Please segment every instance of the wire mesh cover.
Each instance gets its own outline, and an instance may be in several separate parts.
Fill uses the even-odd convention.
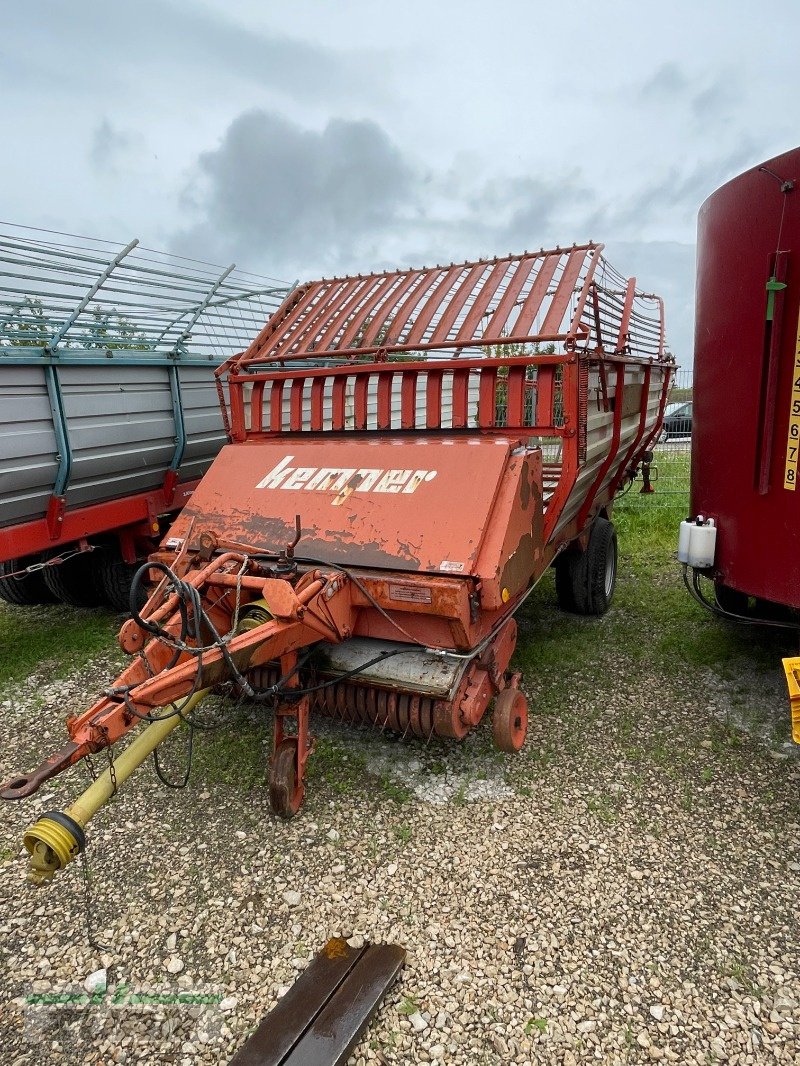
[[[510,345],[526,346],[524,355],[541,343],[571,342],[611,353],[622,352],[645,358],[660,358],[663,353],[663,320],[661,300],[635,291],[633,283],[620,276],[601,255],[602,245],[586,245],[464,264],[316,281],[298,288],[238,361],[239,365],[307,358],[340,360],[394,353],[418,354],[440,350],[459,355],[507,354]],[[486,353],[493,345],[504,351]]]
[[[134,349],[143,357],[168,353],[219,362],[246,348],[292,287],[276,279],[179,257],[130,244],[126,247],[105,241],[0,223],[0,361],[22,348],[33,349],[56,345],[66,359],[70,352],[113,349]]]

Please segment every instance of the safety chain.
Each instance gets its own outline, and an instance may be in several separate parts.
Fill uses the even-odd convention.
[[[83,905],[87,939],[90,946],[96,951],[110,951],[108,945],[103,944],[96,939],[93,930],[93,920],[96,916],[91,889],[91,879],[86,852],[82,851],[80,856],[83,884]]]
[[[90,776],[92,782],[96,782],[98,775],[90,754],[88,752],[84,757],[84,761]]]
[[[79,555],[87,554],[97,549],[91,544],[88,548],[80,548],[65,552],[46,560],[31,564],[21,569],[14,571],[4,572],[0,575],[4,579],[22,579],[38,571],[60,565],[73,558]]]
[[[118,790],[117,783],[115,766],[112,746],[110,744],[106,749],[109,765],[109,770],[112,787],[112,797],[115,796]]]

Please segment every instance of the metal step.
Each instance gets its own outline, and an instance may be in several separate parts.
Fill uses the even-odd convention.
[[[402,967],[407,952],[399,945],[368,945],[355,949],[339,938],[330,940],[231,1060],[229,1066],[340,1066],[345,1063],[371,1018]]]

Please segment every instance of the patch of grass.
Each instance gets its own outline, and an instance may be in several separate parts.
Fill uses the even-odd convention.
[[[407,1016],[417,1013],[419,1009],[418,1003],[410,996],[406,996],[402,1001],[398,1007],[398,1013]]]
[[[591,797],[587,802],[588,810],[601,821],[606,824],[612,824],[616,823],[618,816],[614,805],[608,796]]]
[[[413,832],[411,826],[405,824],[392,827],[395,836],[401,843],[406,844],[410,841]]]
[[[235,786],[247,791],[268,778],[268,758],[265,745],[266,730],[264,725],[240,715],[222,721],[219,729],[195,732],[191,781],[195,787],[208,786]],[[160,760],[163,770],[171,777],[181,776],[185,755],[186,727],[182,727],[174,733],[175,745],[170,744],[172,737],[160,749]]]
[[[401,804],[407,803],[412,798],[412,792],[406,787],[386,775],[381,778],[381,788],[383,795],[396,803]]]
[[[119,616],[105,610],[79,610],[59,605],[23,608],[0,603],[0,686],[27,676],[46,663],[48,677],[57,678],[82,667],[95,656],[104,651],[113,651],[116,647],[115,637],[120,625]]]
[[[535,1031],[542,1033],[546,1032],[548,1023],[546,1018],[542,1017],[537,1018],[532,1018],[525,1024],[524,1029],[525,1034],[529,1035]]]
[[[322,781],[333,791],[339,795],[345,795],[362,785],[366,771],[366,761],[364,756],[359,753],[355,745],[348,745],[347,749],[326,737],[318,737],[314,753],[309,759],[306,765],[306,773],[309,784]]]

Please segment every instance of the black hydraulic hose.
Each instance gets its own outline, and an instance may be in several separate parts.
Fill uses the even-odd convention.
[[[693,573],[691,585],[688,574],[689,567],[688,563],[682,563],[683,582],[693,599],[712,613],[723,618],[750,625],[773,627],[795,631],[800,630],[800,622],[796,623],[782,622],[770,619],[758,618],[742,615],[724,609],[717,604],[712,603],[706,599],[701,590],[699,582],[701,576],[697,570],[692,567]]]

